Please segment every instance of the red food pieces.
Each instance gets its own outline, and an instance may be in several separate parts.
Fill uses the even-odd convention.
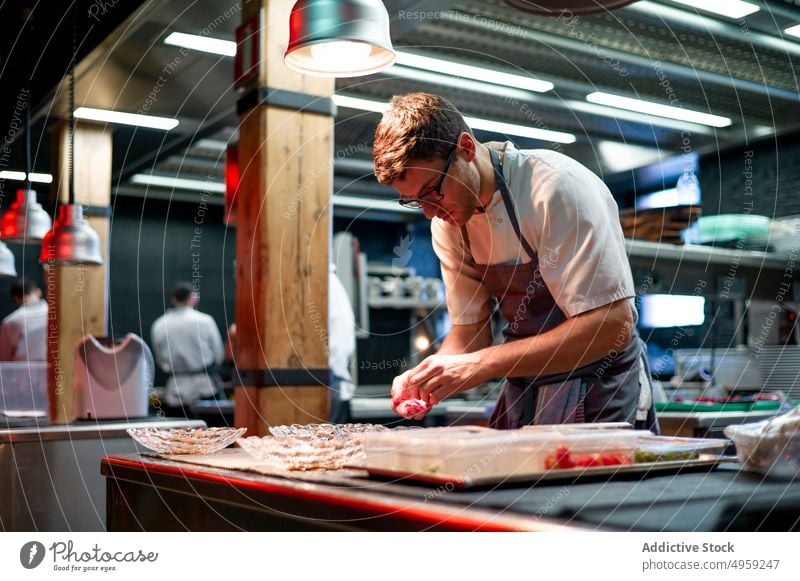
[[[554,454],[548,455],[545,459],[545,468],[549,470],[552,469],[566,469],[578,467],[590,467],[623,465],[631,463],[631,458],[625,454],[603,453],[596,453],[574,454],[565,446],[558,446]]]
[[[430,407],[427,401],[419,399],[409,399],[403,401],[396,406],[397,413],[404,417],[409,418],[428,411]]]

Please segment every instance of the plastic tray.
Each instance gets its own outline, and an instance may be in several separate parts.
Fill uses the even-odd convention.
[[[461,489],[490,486],[518,484],[550,484],[558,481],[579,482],[583,480],[595,480],[601,478],[629,478],[654,476],[684,472],[709,471],[726,462],[737,462],[737,457],[701,455],[698,459],[666,462],[638,463],[619,466],[610,466],[527,472],[517,472],[510,474],[456,474],[421,472],[410,472],[359,464],[344,466],[348,468],[366,470],[371,476],[383,479],[405,480],[429,485],[450,487]]]

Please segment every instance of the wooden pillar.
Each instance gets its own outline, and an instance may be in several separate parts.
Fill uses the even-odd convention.
[[[247,427],[250,435],[264,435],[269,425],[326,422],[328,414],[327,386],[313,379],[313,369],[320,378],[328,367],[326,347],[327,334],[329,218],[333,173],[333,116],[322,113],[303,112],[271,103],[261,103],[240,113],[239,146],[240,183],[237,204],[236,305],[237,337],[236,364],[242,375],[242,385],[235,393],[235,425]],[[289,16],[294,0],[254,0],[243,5],[243,23],[262,11],[261,42],[261,67],[258,75],[245,92],[262,87],[331,98],[335,80],[302,75],[287,68],[282,61],[288,41]]]
[[[86,335],[106,336],[108,327],[107,318],[109,258],[108,248],[110,220],[108,216],[88,216],[88,221],[99,237],[104,264],[100,266],[47,266],[45,275],[48,306],[48,361],[50,365],[48,384],[51,422],[68,423],[72,419],[73,377],[76,343]],[[102,126],[80,123],[76,126],[74,162],[75,186],[75,202],[95,208],[110,208],[111,194],[112,139],[110,130]],[[67,203],[69,192],[69,122],[61,122],[54,127],[52,134],[52,166],[53,182],[51,195],[61,203]]]

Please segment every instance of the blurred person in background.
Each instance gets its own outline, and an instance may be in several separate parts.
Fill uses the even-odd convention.
[[[46,340],[48,309],[47,302],[42,299],[42,292],[36,282],[26,278],[19,278],[13,284],[10,291],[11,298],[17,306],[16,310],[6,317],[0,325],[0,361],[45,361],[47,357],[47,345]]]
[[[348,423],[352,420],[351,411],[351,400],[355,390],[350,370],[351,361],[355,351],[356,342],[355,335],[355,318],[349,297],[341,281],[336,273],[336,266],[330,263],[329,290],[329,330],[328,343],[329,365],[331,369],[331,381],[329,415],[330,423]]]
[[[209,315],[196,310],[200,296],[189,283],[181,282],[176,285],[171,300],[173,307],[153,323],[151,331],[151,340],[158,365],[162,370],[170,375],[166,387],[164,412],[168,415],[192,417],[187,408],[200,399],[215,399],[220,392],[221,382],[216,368],[222,363],[224,354],[222,338],[214,319]]]

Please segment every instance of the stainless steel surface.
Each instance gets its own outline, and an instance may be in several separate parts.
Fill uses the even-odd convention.
[[[189,427],[205,427],[205,422],[196,420],[151,418],[147,419],[124,421],[83,422],[68,424],[54,424],[41,427],[0,430],[0,443],[11,443],[33,441],[39,442],[43,441],[91,439],[102,437],[129,437],[125,431],[129,428],[160,427],[166,428]]]
[[[664,412],[657,414],[662,434],[669,435],[701,436],[712,431],[719,431],[727,425],[750,423],[773,417],[780,412],[777,410],[773,411],[727,412],[694,412],[690,413],[680,412]]]
[[[744,297],[751,299],[774,300],[776,291],[785,280],[784,275],[789,259],[762,252],[733,250],[703,246],[678,245],[626,239],[625,243],[636,282],[641,286],[643,274],[655,275],[647,286],[648,293],[663,292],[729,299],[743,298],[733,292],[739,290],[739,284]],[[792,300],[787,292],[786,301]]]
[[[141,450],[124,430],[129,427],[163,426],[168,427],[203,427],[203,422],[184,420],[171,420],[162,422],[143,421],[110,423],[97,425],[70,425],[0,430],[0,531],[101,531],[105,529],[105,482],[100,473],[100,461],[105,455],[136,452]]]

